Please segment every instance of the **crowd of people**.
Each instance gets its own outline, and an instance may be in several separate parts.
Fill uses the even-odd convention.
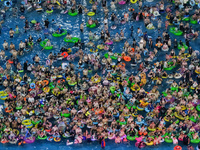
[[[52,14],[55,10],[59,10],[61,14],[73,16],[82,15],[88,15],[88,21],[78,24],[81,34],[91,28],[98,28],[103,25],[99,34],[95,33],[90,29],[88,33],[89,43],[82,42],[80,37],[73,37],[73,31],[68,33],[65,26],[58,25],[52,35],[56,38],[63,36],[64,41],[68,43],[67,47],[63,46],[58,54],[53,53],[54,45],[50,39],[34,39],[31,35],[18,43],[10,42],[10,39],[16,39],[15,35],[20,33],[17,24],[15,29],[10,28],[8,38],[3,40],[3,48],[0,52],[1,61],[6,62],[5,65],[0,66],[0,82],[1,86],[0,97],[2,104],[0,110],[0,135],[1,143],[21,144],[33,143],[36,139],[59,142],[65,138],[66,145],[79,144],[85,140],[88,142],[99,141],[102,148],[105,148],[105,140],[112,140],[116,143],[125,143],[136,140],[135,146],[139,148],[154,145],[158,145],[164,142],[174,144],[176,150],[182,149],[178,144],[183,143],[190,150],[195,149],[189,143],[200,143],[199,131],[200,127],[199,117],[200,105],[200,79],[199,50],[194,50],[190,43],[198,43],[200,14],[199,10],[200,2],[196,0],[174,0],[160,0],[153,6],[144,5],[144,1],[140,0],[113,0],[109,1],[103,0],[91,0],[86,3],[91,6],[91,10],[75,0],[53,0],[41,1],[33,0],[23,1],[20,6],[9,0],[4,3],[5,7],[1,10],[2,18],[0,29],[9,18],[6,14],[12,8],[12,14],[21,17],[19,21],[24,22],[24,34],[33,29],[49,37],[49,25],[56,23],[56,19],[51,21],[47,19],[43,22],[27,19],[26,14],[37,10],[38,16],[44,13]],[[31,53],[36,44],[42,46],[40,51],[51,50],[45,63],[41,63],[41,55],[35,55],[31,64],[28,60],[23,63],[19,60],[26,53]],[[114,35],[109,34],[111,30],[117,30],[119,26],[124,26],[128,23],[132,25],[128,36],[122,29]],[[119,42],[124,44],[121,51],[113,52],[112,45]],[[118,11],[124,4],[130,8],[119,17]],[[160,36],[154,38],[147,32],[151,30],[156,30]],[[102,22],[98,17],[92,18],[99,13],[103,13],[105,17]],[[146,30],[134,27],[138,22],[143,22],[143,26]],[[59,67],[55,65],[57,61],[63,62]],[[145,4],[150,4],[154,0],[146,0]],[[73,48],[79,49],[74,53]],[[78,60],[78,67],[74,62]],[[149,85],[151,90],[146,90]],[[134,5],[139,6],[136,10]],[[101,41],[98,45],[96,41]],[[74,43],[70,48],[70,43]],[[196,149],[200,149],[199,144]],[[9,51],[10,55],[6,55]]]

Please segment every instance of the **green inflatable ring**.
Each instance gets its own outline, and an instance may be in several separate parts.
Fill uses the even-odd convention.
[[[60,37],[67,34],[67,30],[66,29],[62,29],[63,32],[61,34],[57,33],[56,32],[51,35],[55,37]]]
[[[165,98],[168,94],[166,92],[162,92],[162,93]]]
[[[62,118],[64,115],[64,117],[68,118],[72,115],[69,113],[63,113],[65,114],[61,113]]]
[[[185,21],[189,21],[190,19],[190,17],[186,17],[181,20]]]
[[[137,137],[139,136],[130,137],[132,136],[127,136],[127,139],[130,141],[134,141],[136,137]]]
[[[47,139],[47,136],[41,137],[38,135],[38,139],[43,140]]]
[[[178,87],[171,87],[171,90],[174,91],[178,91]]]
[[[136,105],[135,105],[131,107],[134,109],[136,109]]]
[[[128,104],[124,105],[130,110],[132,106],[129,106]]]
[[[188,48],[188,47],[184,42],[183,45],[186,51]],[[182,47],[178,42],[178,49],[180,50]]]
[[[40,42],[40,46],[47,50],[49,50],[53,48],[53,46],[46,46],[45,48],[46,42],[47,44],[48,39],[45,40]]]
[[[72,43],[77,43],[80,39],[81,38],[73,37],[70,39],[66,39],[66,36],[64,39],[65,42]]]
[[[200,111],[200,105],[197,105],[196,108],[197,111]]]
[[[116,87],[112,86],[110,88],[111,93],[114,94],[115,92],[115,88]]]
[[[18,106],[20,107],[16,107],[16,110],[21,110],[22,108],[22,106]]]
[[[164,139],[166,143],[173,143],[173,139],[169,138],[166,138]]]
[[[110,56],[111,59],[116,60],[117,60],[118,57],[112,56]],[[108,53],[105,53],[104,56],[106,58],[108,58],[109,54],[108,56]],[[118,55],[119,55],[119,54],[118,53]]]
[[[53,13],[53,10],[50,11],[46,10],[46,13]]]
[[[162,137],[166,137],[168,135],[167,131]]]
[[[190,18],[190,23],[193,24],[197,24],[198,23],[197,20],[193,20],[191,16]]]
[[[71,12],[71,10],[69,10],[68,13],[70,16],[74,16],[78,15],[78,11],[76,9],[74,13]]]
[[[21,73],[25,71],[24,70],[20,70],[17,72]]]
[[[200,139],[193,139],[191,138],[190,142],[196,144],[198,144],[200,141]]]
[[[172,66],[168,68],[164,68],[164,70],[169,71],[175,68],[177,66]]]
[[[36,122],[35,121],[31,121],[32,124],[35,125],[40,123],[41,122],[43,121],[41,120],[40,120]]]
[[[188,119],[190,120],[195,123],[196,123],[197,120],[193,117],[195,116],[192,116]]]
[[[70,83],[68,81],[68,85],[73,86],[75,86],[77,83],[78,82]]]
[[[32,20],[31,23],[34,24],[38,22],[36,20]]]
[[[168,30],[175,35],[179,36],[183,34],[184,33],[180,30],[176,30],[176,27],[172,27]]]
[[[120,125],[126,125],[126,121],[123,122],[119,121]]]
[[[94,23],[90,25],[91,24],[86,23],[86,25],[87,27],[92,28],[96,27],[96,24]]]

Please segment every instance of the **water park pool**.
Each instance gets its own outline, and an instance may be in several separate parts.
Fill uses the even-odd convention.
[[[59,25],[63,28],[73,37],[77,37],[81,38],[81,42],[85,43],[89,42],[88,34],[90,30],[100,36],[100,32],[104,29],[103,21],[104,15],[101,11],[104,10],[100,4],[96,14],[96,15],[91,18],[98,19],[100,24],[98,27],[91,29],[84,26],[84,33],[80,33],[80,24],[82,23],[86,24],[89,18],[86,14],[80,14],[73,17],[67,14],[60,14],[60,10],[54,10],[54,13],[49,14],[45,12],[41,12],[31,11],[24,14],[25,18],[30,22],[31,20],[35,20],[41,23],[42,27],[47,17],[50,22],[50,26],[48,30],[43,29],[39,31],[35,31],[34,29],[27,30],[27,32],[24,32],[25,19],[20,19],[21,14],[20,13],[16,16],[12,16],[12,11],[5,12],[7,17],[2,25],[2,29],[0,39],[0,49],[4,49],[2,45],[4,40],[6,39],[8,43],[13,42],[17,48],[20,41],[26,39],[31,35],[35,41],[40,37],[43,39],[48,38],[54,46],[52,50],[41,50],[42,48],[39,43],[35,43],[33,49],[29,52],[25,52],[24,55],[18,57],[18,61],[22,64],[28,60],[29,63],[34,63],[34,56],[37,54],[41,59],[39,63],[47,67],[46,61],[48,56],[51,52],[55,53],[59,53],[61,48],[64,46],[72,48],[72,54],[74,54],[79,50],[77,47],[73,47],[73,44],[64,42],[63,37],[53,37],[52,34],[57,29]],[[67,149],[84,150],[89,149],[93,150],[97,150],[101,149],[101,145],[97,142],[89,144],[85,142],[82,144],[66,146],[66,138],[59,143],[42,141],[37,140],[34,144],[27,144],[20,146],[13,145],[9,144],[0,144],[0,150],[19,150],[23,148],[25,150],[52,150],[58,149],[62,150]],[[153,30],[149,30],[145,28],[143,21],[130,21],[124,24],[117,24],[117,28],[113,30],[110,27],[112,23],[109,18],[108,25],[109,23],[109,29],[112,38],[118,32],[119,34],[122,29],[125,34],[126,40],[131,44],[134,37],[138,43],[139,39],[137,32],[137,28],[141,28],[143,32],[147,31],[148,36],[153,37],[155,43],[155,37],[162,36],[162,32],[166,29],[164,29],[164,23],[166,20],[166,15],[165,13],[158,17],[162,20],[162,27],[159,33],[157,29]],[[106,140],[106,150],[135,150],[139,149],[135,147],[135,142],[130,142],[126,144],[115,144],[114,141]],[[121,18],[123,17],[123,13],[127,11],[131,6],[136,11],[140,10],[139,9],[138,3],[134,4],[130,3],[129,4],[121,5],[116,4],[116,10],[109,12],[108,17],[113,12],[117,13],[118,17]],[[163,143],[157,146],[144,147],[144,150],[148,150],[152,149],[159,150],[161,149],[166,150],[173,150],[174,146],[173,144]],[[114,42],[111,47],[112,51],[118,53],[122,53],[124,45],[124,40],[119,42]],[[129,62],[125,62],[129,75],[136,75],[138,72],[139,65],[133,68]],[[9,38],[9,32],[10,28],[14,29],[17,24],[19,28],[19,34],[15,34],[14,38]],[[199,37],[194,41],[190,42],[191,47],[195,50],[199,49],[200,42]],[[81,4],[86,7],[90,10],[92,6],[88,0],[76,0],[76,2]],[[160,51],[159,52],[155,60],[152,64],[156,61],[160,61],[165,60],[165,56],[166,52]],[[163,84],[159,86],[160,93],[171,86],[165,82],[169,79],[163,79]],[[144,1],[143,5],[150,6],[155,6],[160,0],[155,0],[151,2]],[[175,39],[185,41],[184,36],[176,36],[169,32],[172,41]],[[155,84],[149,81],[144,88],[146,91],[150,91]],[[63,63],[68,63],[67,59],[61,61],[57,61],[52,64],[55,66],[59,66]],[[84,52],[87,54],[93,54],[90,52],[90,48],[84,47]],[[0,65],[5,68],[6,60],[1,60]],[[73,64],[77,65],[76,72],[78,72],[78,59],[74,60]],[[102,56],[108,52],[99,50],[98,53]],[[193,30],[198,30],[200,25],[193,25]],[[101,44],[103,42],[100,40],[95,41],[95,45]],[[133,33],[133,37],[131,37],[131,32],[130,30],[133,25],[134,28]],[[6,56],[10,57],[12,55],[6,50]],[[15,7],[20,6],[20,2],[14,3]],[[183,148],[183,150],[187,150],[187,147],[180,144]],[[152,23],[157,27],[157,22],[156,20]],[[96,72],[101,76],[102,76],[101,70]],[[108,8],[111,0],[107,0]],[[0,100],[0,104],[4,104],[4,101]],[[53,18],[56,22],[51,24]],[[94,72],[88,76],[90,77],[94,75]],[[5,90],[1,85],[0,90]],[[3,2],[0,2],[2,8],[3,6]],[[32,73],[27,75],[33,77]],[[44,32],[48,32],[50,34],[44,34]],[[178,54],[178,50],[175,50],[176,54]],[[13,67],[12,70],[16,71]],[[197,76],[191,76],[194,78]]]
[[[67,149],[70,150],[74,149],[75,150],[89,150],[87,149],[96,150],[100,150],[101,148],[100,144],[97,142],[96,142],[89,144],[85,143],[78,145],[68,146],[67,147],[65,142],[57,143],[52,143],[41,141],[43,142],[38,142],[31,144],[24,145],[21,147],[13,145],[2,145],[1,143],[1,149],[4,150],[22,150],[20,149],[29,150],[53,150],[58,149],[63,150]],[[131,142],[127,144],[116,144],[112,142],[114,141],[106,141],[106,146],[105,150],[109,150],[113,149],[118,150],[140,150],[134,146],[135,142]],[[158,150],[162,149],[165,150],[173,150],[175,145],[163,143],[165,144],[162,144],[157,146],[153,146],[142,148],[145,150],[149,150],[153,149]],[[187,148],[186,146],[182,146],[183,150],[187,150]],[[194,146],[195,148],[195,145]]]

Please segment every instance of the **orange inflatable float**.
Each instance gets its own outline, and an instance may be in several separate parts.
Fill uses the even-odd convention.
[[[129,56],[124,56],[124,60],[128,62],[132,60],[131,59]]]
[[[125,67],[127,65],[125,63],[121,63],[117,66],[119,67],[122,68],[120,67]]]
[[[8,110],[8,106],[6,109],[5,107],[5,112],[9,113],[13,111],[13,109]]]
[[[47,80],[43,80],[43,83],[46,85],[50,84],[49,83],[49,81]]]
[[[13,61],[9,60],[8,59],[8,63],[13,64]]]
[[[182,150],[182,147],[178,145],[174,147],[174,150]]]
[[[67,52],[63,52],[61,55],[65,58],[69,55],[68,54]]]

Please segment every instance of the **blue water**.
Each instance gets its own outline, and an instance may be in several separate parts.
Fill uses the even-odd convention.
[[[63,40],[64,37],[56,38],[51,35],[44,35],[42,31],[36,31],[31,29],[25,33],[23,28],[25,20],[21,20],[19,15],[16,17],[11,15],[12,13],[8,11],[7,17],[3,26],[2,33],[0,37],[0,48],[2,49],[3,40],[7,39],[8,43],[13,42],[17,49],[20,40],[28,39],[29,34],[36,40],[41,36],[43,40],[46,37],[51,40],[51,42],[55,47],[51,50],[47,50],[41,51],[41,46],[36,43],[33,50],[24,54],[23,56],[19,56],[19,61],[22,65],[27,59],[30,63],[34,63],[32,59],[37,53],[41,59],[40,63],[45,65],[46,59],[50,52],[57,53],[59,52],[61,47],[65,46],[67,44]],[[88,16],[84,14],[72,17],[67,14],[63,15],[59,13],[61,12],[56,10],[52,14],[48,14],[44,12],[38,13],[35,11],[26,13],[25,16],[28,21],[36,20],[42,24],[48,17],[49,21],[55,18],[56,24],[50,24],[49,32],[52,33],[60,24],[65,29],[74,37],[80,37],[82,42],[87,43],[89,40],[88,34],[90,30],[94,33],[96,33],[99,35],[100,31],[104,28],[102,23],[100,25],[98,28],[91,29],[86,27],[84,29],[84,34],[80,33],[79,28],[81,22],[87,23]],[[78,145],[66,146],[66,140],[62,140],[62,142],[58,143],[53,142],[49,142],[45,141],[37,141],[32,144],[28,144],[20,146],[16,146],[8,144],[4,145],[0,144],[0,150],[18,150],[23,148],[25,150],[54,150],[58,149],[62,150],[66,149],[93,150],[97,150],[101,149],[99,142],[94,142],[91,144],[85,143]],[[163,36],[156,30],[147,30],[144,26],[143,20],[139,22],[129,22],[123,25],[119,24],[117,29],[113,30],[109,29],[111,36],[114,37],[115,33],[123,30],[128,42],[132,44],[132,39],[130,36],[130,30],[131,26],[134,26],[134,37],[138,42],[139,38],[136,33],[138,26],[144,31],[142,32],[147,31],[149,35],[156,38],[158,35]],[[107,140],[106,143],[106,149],[109,150],[133,150],[137,149],[134,145],[134,141],[127,144],[114,144],[114,142]],[[128,9],[131,5],[138,12],[138,4],[132,4],[120,5],[116,4],[117,10],[118,17],[123,17],[122,13],[129,10]],[[143,149],[148,150],[152,149],[159,150],[161,149],[166,150],[172,150],[174,146],[171,144],[164,143],[155,147],[146,147]],[[20,29],[20,33],[12,39],[9,38],[9,27],[14,29],[17,24]],[[114,53],[115,52],[121,53],[123,48],[124,40],[123,42],[115,43],[111,47]],[[104,16],[101,5],[98,6],[97,14],[91,18],[98,19],[101,23],[103,20]],[[90,10],[92,6],[88,0],[77,0],[77,4],[79,2],[85,6]],[[198,39],[190,43],[194,50],[199,49],[200,40]],[[175,36],[170,33],[170,35],[172,42],[174,38],[184,41],[184,38],[181,36]],[[145,2],[144,1],[144,5],[153,6],[159,1],[157,0],[151,3]],[[163,55],[167,52],[159,52],[158,58],[161,60],[165,59]],[[161,30],[161,34],[164,28],[165,14],[160,17],[163,22],[163,27]],[[67,60],[54,62],[54,65],[58,66],[63,62],[67,62]],[[134,69],[128,69],[130,72],[137,73],[137,67]],[[162,84],[159,89],[163,91],[167,84]],[[194,30],[199,30],[199,25],[193,25]],[[5,67],[5,61],[0,61],[0,65],[4,65],[2,66]],[[73,55],[78,49],[76,48],[72,48]],[[6,50],[6,57],[12,55]],[[130,63],[126,63],[127,68],[131,68]],[[153,20],[153,24],[157,27],[157,22]],[[147,91],[151,89],[151,85],[150,87],[145,87]],[[100,51],[98,52],[103,55],[106,52]],[[109,18],[109,28],[112,24]],[[85,49],[86,53],[90,53],[88,49]],[[97,40],[96,45],[102,42]],[[108,7],[111,0],[108,0]],[[69,47],[73,46],[70,43],[68,46]],[[112,11],[110,11],[109,16],[111,15]],[[77,61],[73,62],[77,65]],[[0,101],[1,105],[4,101]],[[187,148],[184,146],[183,150]],[[176,51],[177,55],[178,53],[177,49]],[[19,4],[15,5],[18,6]],[[155,38],[154,41],[155,44]]]
[[[54,150],[58,149],[63,150],[90,150],[100,150],[102,149],[99,143],[97,142],[93,142],[92,144],[84,143],[79,145],[67,146],[66,145],[63,141],[61,143],[49,142],[45,141],[41,142],[42,141],[38,141],[32,144],[28,144],[21,146],[16,146],[5,144],[7,145],[3,145],[3,147],[0,147],[0,149],[7,150],[22,150],[20,149],[29,150]],[[115,144],[114,141],[106,141],[106,146],[105,150],[139,150],[139,148],[136,148],[134,144],[136,143],[134,142],[133,142],[125,144]],[[152,150],[150,149],[158,150],[162,149],[163,150],[173,150],[174,146],[173,144],[169,144],[165,143],[157,146],[148,146],[142,149],[145,150]],[[183,150],[187,150],[187,147],[185,146],[184,145]]]

